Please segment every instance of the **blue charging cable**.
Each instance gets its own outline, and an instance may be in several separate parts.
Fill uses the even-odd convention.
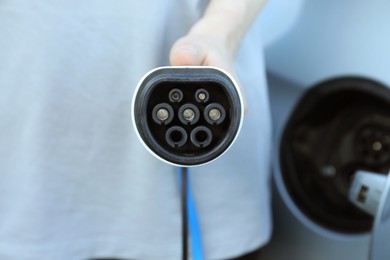
[[[186,214],[188,223],[188,227],[191,238],[192,255],[194,260],[204,260],[203,247],[202,248],[201,234],[200,227],[197,214],[196,207],[192,192],[190,180],[189,176],[185,176],[186,194]],[[189,168],[179,167],[178,169],[179,183],[181,183],[184,175],[189,175]],[[185,242],[187,240],[183,238]]]

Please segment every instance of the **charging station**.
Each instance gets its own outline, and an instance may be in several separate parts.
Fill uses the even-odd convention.
[[[273,177],[274,181],[273,205],[274,213],[274,234],[261,259],[272,260],[286,259],[299,260],[324,260],[330,259],[363,260],[370,259],[373,244],[371,239],[374,230],[380,230],[379,223],[374,226],[375,218],[352,204],[349,199],[349,192],[355,173],[360,170],[378,173],[383,176],[387,176],[390,169],[390,76],[388,69],[390,63],[390,39],[388,32],[390,2],[377,0],[370,1],[356,0],[331,1],[311,0],[303,3],[297,18],[284,35],[266,47],[265,52],[267,71],[274,125]],[[387,242],[382,233],[382,241],[377,238],[376,243],[382,248]]]

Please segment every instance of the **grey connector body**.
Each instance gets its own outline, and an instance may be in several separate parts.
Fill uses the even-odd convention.
[[[371,215],[375,216],[374,225],[372,229],[369,258],[371,260],[379,260],[388,259],[390,255],[390,248],[388,244],[390,237],[390,177],[375,173],[364,171],[358,171],[354,174],[349,194],[350,201],[358,207]]]
[[[242,125],[244,114],[243,99],[239,89],[233,78],[226,72],[214,67],[200,66],[202,67],[161,67],[148,72],[140,81],[133,98],[132,109],[133,125],[140,140],[153,155],[167,163],[179,166],[195,166],[211,162],[223,154],[234,143]]]
[[[353,177],[352,183],[349,192],[349,199],[354,205],[373,216],[377,215],[377,212],[384,189],[386,184],[387,176],[375,173],[359,170],[361,171],[357,171]]]

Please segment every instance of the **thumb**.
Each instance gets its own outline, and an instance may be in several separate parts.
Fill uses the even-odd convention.
[[[179,39],[172,47],[170,53],[170,64],[173,66],[198,66],[203,65],[204,57],[204,55],[200,47],[195,45],[195,44],[189,42],[184,39]]]

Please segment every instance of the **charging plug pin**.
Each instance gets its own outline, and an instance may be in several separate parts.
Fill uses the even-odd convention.
[[[200,92],[198,95],[198,99],[202,101],[204,101],[206,98],[206,94],[204,92]]]
[[[185,119],[186,120],[189,122],[193,121],[195,117],[195,111],[189,108],[185,109],[183,112],[183,116]]]
[[[383,145],[382,144],[380,141],[375,141],[372,145],[373,150],[377,152],[382,150]]]
[[[174,92],[171,97],[172,97],[173,100],[178,101],[180,98],[180,94],[178,92]]]
[[[157,112],[157,118],[162,121],[163,121],[167,120],[169,116],[169,112],[168,110],[164,108],[160,108]]]
[[[216,108],[214,108],[209,111],[209,116],[211,120],[216,121],[221,117],[221,111],[218,109]]]

